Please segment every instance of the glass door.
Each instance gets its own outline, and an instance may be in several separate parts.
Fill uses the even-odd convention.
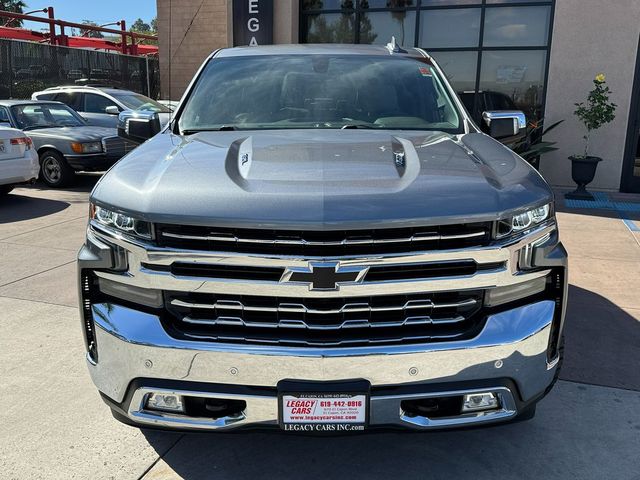
[[[631,106],[625,151],[621,187],[621,191],[628,192],[640,193],[640,45],[639,43],[638,56],[636,63],[636,70],[631,102]]]

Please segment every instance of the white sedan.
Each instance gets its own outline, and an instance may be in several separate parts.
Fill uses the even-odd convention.
[[[21,131],[16,129],[10,128],[0,127],[0,196],[4,195],[10,192],[16,184],[32,183],[38,177],[39,169],[39,164],[38,155],[33,146],[32,140]]]

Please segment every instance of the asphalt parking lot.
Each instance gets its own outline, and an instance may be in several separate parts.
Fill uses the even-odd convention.
[[[386,433],[324,438],[262,433],[200,435],[142,431],[116,423],[94,389],[85,366],[76,294],[75,255],[83,241],[88,206],[87,197],[98,176],[83,175],[74,189],[48,190],[41,185],[17,189],[0,203],[0,479],[67,479],[334,478],[514,478],[640,479],[640,220],[640,212],[567,208],[559,195],[558,216],[563,240],[570,254],[570,292],[566,331],[566,359],[560,382],[538,408],[537,417],[532,421],[484,429],[412,434]],[[612,196],[615,201],[640,203],[640,196]]]

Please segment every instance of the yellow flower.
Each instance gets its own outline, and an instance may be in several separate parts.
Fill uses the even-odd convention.
[[[598,73],[600,74],[596,75],[595,80],[600,83],[604,83],[606,79],[605,74],[603,73]]]

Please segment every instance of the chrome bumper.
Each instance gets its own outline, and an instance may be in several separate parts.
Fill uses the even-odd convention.
[[[90,374],[98,389],[117,404],[124,402],[130,383],[137,379],[151,379],[247,386],[274,387],[282,379],[329,381],[352,379],[367,379],[373,386],[423,385],[483,380],[496,382],[494,390],[500,392],[502,409],[492,413],[472,414],[448,420],[411,419],[402,413],[399,405],[402,400],[429,397],[432,393],[401,395],[371,395],[370,425],[401,426],[412,428],[427,428],[469,424],[506,419],[518,414],[514,397],[525,403],[540,395],[552,382],[556,366],[547,363],[547,349],[555,306],[553,301],[541,301],[490,316],[479,336],[469,340],[426,344],[332,349],[263,347],[177,340],[166,333],[158,317],[115,304],[93,304],[99,359],[97,364],[88,359]],[[192,419],[144,411],[145,388],[134,391],[125,414],[135,423],[187,428],[228,428],[246,425],[272,425],[278,422],[278,407],[276,394],[238,395],[200,393],[221,398],[233,398],[245,400],[248,406],[242,416],[219,419]],[[517,393],[500,387],[498,379],[510,378],[518,389]]]

